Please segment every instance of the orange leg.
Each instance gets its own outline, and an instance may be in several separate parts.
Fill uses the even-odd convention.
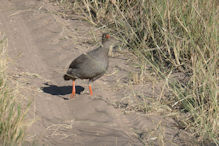
[[[76,92],[75,85],[75,81],[73,79],[72,87],[72,91],[71,98],[73,98],[74,97]]]
[[[91,85],[89,83],[89,89],[91,97],[93,94]]]

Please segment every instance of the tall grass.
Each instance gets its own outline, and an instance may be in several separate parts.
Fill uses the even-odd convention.
[[[21,105],[17,103],[17,97],[14,93],[13,95],[13,90],[10,90],[7,85],[7,76],[5,73],[7,61],[5,51],[6,53],[7,40],[5,37],[4,38],[0,32],[0,145],[6,145],[4,146],[13,145],[17,145],[21,144],[24,134],[24,126],[23,122],[24,120],[25,112],[21,107]]]
[[[153,71],[158,75],[167,81],[166,89],[169,89],[169,96],[161,99],[163,104],[168,104],[174,110],[179,111],[181,116],[175,117],[180,124],[180,127],[188,130],[193,133],[197,137],[199,141],[209,141],[215,143],[219,143],[219,120],[218,115],[219,111],[218,104],[218,57],[219,53],[218,32],[219,9],[217,0],[187,0],[183,1],[179,0],[140,0],[136,1],[128,0],[77,0],[73,1],[67,0],[62,0],[58,2],[65,8],[71,9],[76,13],[83,15],[86,20],[95,25],[107,28],[116,34],[123,44],[129,48],[138,58],[142,66],[146,65],[152,67]]]

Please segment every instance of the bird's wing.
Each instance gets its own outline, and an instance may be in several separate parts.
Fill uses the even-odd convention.
[[[82,54],[74,60],[72,62],[69,67],[70,68],[74,69],[72,68],[78,68],[85,62],[89,62],[90,60],[90,58],[86,55],[88,54]]]

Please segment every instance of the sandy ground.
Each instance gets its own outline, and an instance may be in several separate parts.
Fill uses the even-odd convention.
[[[0,7],[0,32],[5,33],[8,38],[8,48],[9,62],[8,73],[10,77],[18,86],[19,90],[25,97],[25,101],[33,101],[27,118],[35,122],[27,129],[24,145],[40,145],[63,146],[127,146],[156,145],[185,145],[184,137],[181,131],[175,126],[175,122],[170,118],[164,115],[158,114],[143,114],[140,112],[125,112],[124,107],[130,106],[130,101],[134,104],[136,98],[140,98],[144,95],[149,97],[156,96],[150,82],[142,86],[138,85],[128,85],[128,78],[132,69],[129,64],[129,60],[121,54],[116,57],[110,57],[110,66],[106,74],[94,83],[93,88],[94,96],[89,96],[87,85],[87,81],[77,80],[76,85],[77,94],[75,98],[71,100],[64,100],[70,96],[71,90],[71,82],[65,82],[62,77],[71,61],[80,54],[89,50],[95,47],[95,39],[100,40],[101,33],[95,28],[80,20],[75,15],[75,19],[66,20],[57,15],[56,7],[44,0],[1,0]],[[135,89],[143,89],[139,94]]]

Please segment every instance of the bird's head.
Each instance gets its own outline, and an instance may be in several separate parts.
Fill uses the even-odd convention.
[[[103,33],[102,38],[102,43],[106,42],[106,41],[110,40],[111,37],[109,33]]]
[[[111,37],[109,33],[103,33],[102,38],[102,48],[105,48],[103,49],[109,51],[110,47],[111,49],[114,48],[117,44],[118,46],[119,41],[118,43],[118,40],[115,40],[117,39],[112,36]]]

